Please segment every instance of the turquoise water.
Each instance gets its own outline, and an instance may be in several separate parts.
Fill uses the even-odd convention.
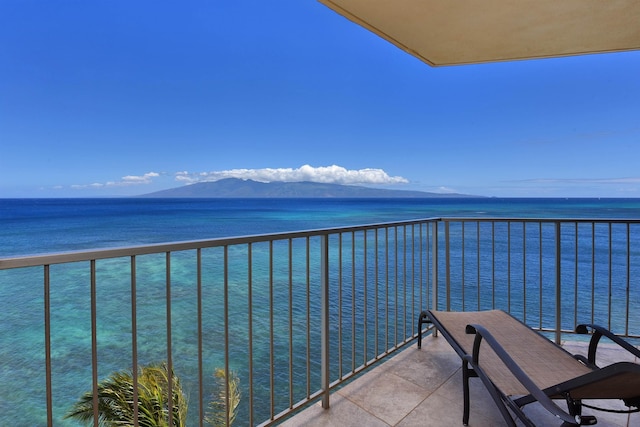
[[[32,199],[0,200],[0,257],[179,241],[375,223],[442,216],[482,217],[585,218],[640,218],[640,199],[409,199],[344,200],[328,199],[207,199]],[[0,273],[0,425],[45,425],[44,356],[42,273],[41,269],[19,269]],[[52,331],[54,397],[56,425],[75,425],[61,420],[68,406],[91,385],[85,381],[91,375],[89,295],[86,265],[52,266]],[[130,285],[127,259],[99,262],[98,283],[109,283],[97,289],[98,309],[100,377],[124,368],[122,360],[130,360]],[[139,312],[140,360],[150,360],[166,353],[164,324],[166,317],[164,305],[153,305],[164,298],[164,257],[157,255],[140,258],[137,275],[142,278],[138,288]],[[176,354],[176,368],[188,384],[193,375],[191,362],[197,357],[193,344],[197,337],[193,317],[196,307],[193,260],[180,260],[179,253],[172,262],[173,293],[176,300],[172,308],[173,344]],[[219,328],[222,303],[218,296],[220,289],[205,289],[206,317],[205,338],[212,347],[204,363],[209,367],[220,366],[223,337]],[[229,290],[236,309],[231,315],[231,336],[246,336],[246,288],[238,286]],[[268,331],[257,312],[255,332],[258,343]],[[256,348],[256,363],[269,364],[268,355],[262,348]],[[268,305],[265,289],[256,289],[256,300]],[[219,281],[220,272],[206,272],[211,281]],[[264,253],[257,251],[256,263],[265,265]],[[221,254],[213,251],[207,254],[212,264]],[[240,354],[246,349],[233,346],[231,354]],[[242,282],[242,278],[231,277],[230,283]],[[277,294],[277,300],[287,300],[287,295]],[[256,388],[265,387],[257,377]],[[244,367],[232,366],[242,373]]]

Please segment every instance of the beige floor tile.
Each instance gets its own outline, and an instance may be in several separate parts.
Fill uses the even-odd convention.
[[[441,342],[447,342],[440,338],[436,339],[428,338],[430,339],[424,340],[422,349],[418,349],[414,346],[402,352],[389,363],[388,371],[413,383],[425,389],[430,392],[434,391],[450,378],[461,366],[461,361],[450,346],[442,347]]]
[[[395,425],[429,395],[429,391],[388,371],[377,372],[373,371],[366,374],[357,381],[346,386],[338,392],[367,411],[391,425]]]
[[[417,426],[428,427],[451,426],[462,426],[462,416],[463,406],[461,401],[452,401],[436,393],[422,403],[402,420],[397,427],[410,427]],[[471,420],[470,426],[474,427],[495,426],[496,423],[486,419],[481,415],[477,414]]]
[[[389,427],[389,425],[352,402],[336,393],[331,396],[330,409],[323,409],[319,402],[279,425],[286,427],[296,427],[300,426],[311,427],[360,427],[364,426],[379,427]]]

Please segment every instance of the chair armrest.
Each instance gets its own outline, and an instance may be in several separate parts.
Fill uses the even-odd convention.
[[[629,343],[620,337],[619,337],[604,327],[594,324],[581,324],[576,327],[576,333],[581,334],[586,334],[593,333],[589,343],[588,356],[588,361],[595,365],[596,361],[596,353],[598,344],[602,336],[606,337],[623,348],[628,351],[636,357],[640,358],[640,350]]]
[[[475,334],[472,356],[465,357],[472,366],[479,376],[484,377],[490,381],[492,380],[487,377],[480,365],[480,345],[483,339],[491,348],[516,378],[543,407],[556,417],[572,425],[580,425],[580,416],[573,416],[563,410],[554,403],[531,379],[518,365],[487,329],[480,325],[476,324],[471,324],[466,326],[466,334]]]

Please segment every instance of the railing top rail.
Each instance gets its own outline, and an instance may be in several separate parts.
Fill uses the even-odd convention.
[[[394,227],[422,224],[439,220],[439,218],[425,218],[412,220],[361,225],[286,232],[208,239],[162,243],[134,246],[97,249],[45,254],[23,255],[14,257],[0,258],[0,270],[75,262],[161,253],[173,252],[263,242],[311,237]]]
[[[567,223],[640,223],[640,219],[572,218],[479,217],[478,217],[431,217],[411,220],[309,230],[220,238],[162,243],[134,246],[98,249],[57,253],[25,255],[4,258],[0,258],[0,270],[93,260],[182,251],[270,241],[302,238],[318,236],[413,225],[436,222],[504,222]]]
[[[444,222],[524,222],[547,223],[625,223],[636,224],[640,223],[640,218],[635,219],[625,218],[546,218],[542,217],[538,218],[524,217],[441,217],[433,220]]]

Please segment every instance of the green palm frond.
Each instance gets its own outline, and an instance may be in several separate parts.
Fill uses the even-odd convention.
[[[182,427],[186,426],[187,401],[179,380],[175,373],[171,372],[173,390],[172,397],[173,409],[169,411],[168,404],[169,373],[166,363],[138,367],[138,424],[142,427],[164,427],[168,425],[169,412],[172,413],[173,425],[177,427]],[[98,402],[99,426],[106,427],[133,425],[134,415],[134,398],[133,376],[131,371],[121,371],[113,373],[107,378],[98,384]],[[88,425],[93,424],[93,392],[85,392],[64,418],[73,418]]]
[[[228,413],[229,425],[232,425],[237,415],[237,411],[241,396],[239,385],[239,378],[234,372],[230,372],[228,379],[224,369],[217,368],[214,373],[216,387],[212,396],[212,400],[209,405],[209,411],[205,419],[207,423],[215,427],[220,427],[227,426],[227,389],[228,391],[228,400],[229,408]]]

